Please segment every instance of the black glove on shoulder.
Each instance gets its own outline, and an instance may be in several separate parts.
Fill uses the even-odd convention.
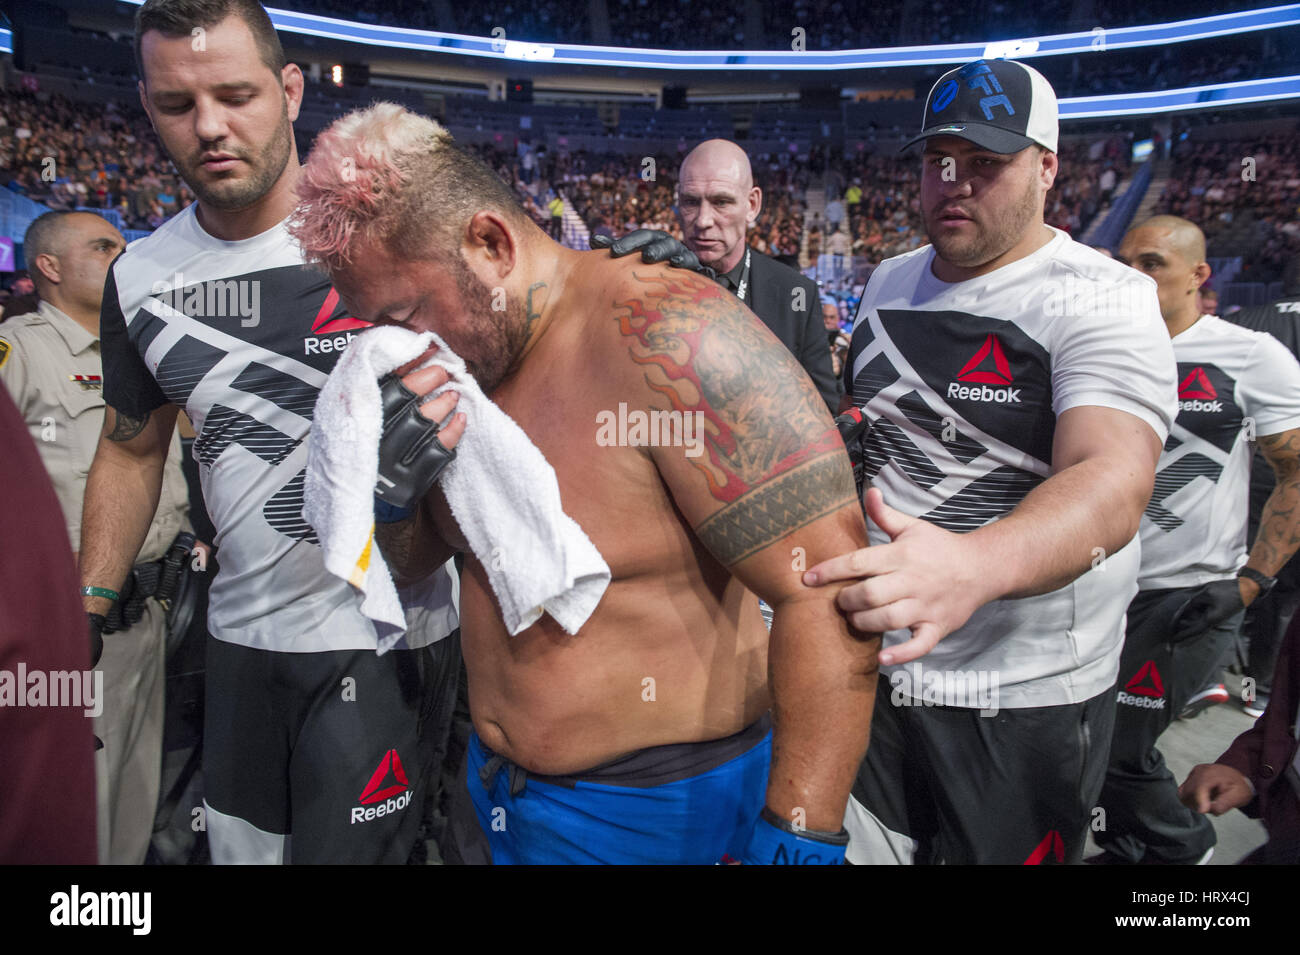
[[[395,374],[389,374],[380,380],[381,404],[383,411],[383,428],[379,445],[379,473],[375,493],[382,501],[399,508],[411,508],[424,496],[456,455],[455,450],[446,448],[437,437],[440,430],[439,424],[424,417],[418,409],[430,396],[417,396],[404,386]]]
[[[681,242],[662,230],[637,229],[615,240],[603,235],[594,236],[591,241],[592,248],[608,248],[613,257],[620,257],[640,251],[644,262],[651,264],[667,261],[669,265],[694,271],[715,280],[717,273],[712,269],[701,264],[697,256]]]

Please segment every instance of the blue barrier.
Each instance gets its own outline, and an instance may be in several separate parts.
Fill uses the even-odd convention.
[[[89,207],[76,207],[75,211],[79,212],[96,214],[104,218],[120,231],[122,230],[124,223],[121,214],[115,209],[109,209]]]

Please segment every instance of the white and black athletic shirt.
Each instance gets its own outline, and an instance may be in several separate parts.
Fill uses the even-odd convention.
[[[1230,577],[1245,563],[1251,440],[1300,427],[1300,365],[1286,347],[1269,334],[1243,328],[1214,316],[1205,316],[1172,339],[1178,369],[1179,411],[1159,461],[1154,490],[1141,524],[1142,561],[1138,584],[1142,590],[1193,586]]]
[[[883,262],[870,278],[857,314],[845,374],[846,391],[873,424],[863,441],[867,475],[890,506],[954,532],[971,532],[1007,514],[1050,475],[1056,416],[1076,406],[1100,406],[1125,411],[1143,420],[1163,442],[1176,412],[1173,350],[1161,318],[1153,281],[1054,230],[1055,236],[1035,253],[987,274],[961,283],[943,283],[932,274],[933,247],[928,246]],[[1083,702],[1116,682],[1126,606],[1136,592],[1139,547],[1135,542],[1108,556],[1098,548],[1095,567],[1065,587],[1043,595],[990,602],[918,662],[881,668],[892,677],[901,668],[920,697],[926,671],[984,671],[997,680],[999,707],[1018,708]],[[911,637],[906,630],[885,635],[886,647]],[[887,543],[887,535],[870,524],[871,543]]]
[[[202,230],[192,205],[148,237],[132,243],[110,268],[102,306],[101,327],[105,402],[126,416],[141,417],[170,401],[184,408],[198,433],[193,447],[207,508],[216,529],[219,569],[210,594],[209,631],[218,639],[255,648],[293,652],[377,648],[376,628],[360,611],[361,600],[351,585],[326,571],[320,546],[302,511],[309,427],[317,395],[352,335],[366,324],[347,316],[326,276],[306,266],[283,222],[258,236],[238,241],[220,241]],[[429,579],[415,603],[425,608],[408,614],[408,633],[399,647],[420,647],[443,637],[457,626],[450,575],[443,570]]]

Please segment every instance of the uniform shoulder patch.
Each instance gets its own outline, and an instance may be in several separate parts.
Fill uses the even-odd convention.
[[[4,365],[8,357],[12,347],[6,339],[0,337],[0,368]]]

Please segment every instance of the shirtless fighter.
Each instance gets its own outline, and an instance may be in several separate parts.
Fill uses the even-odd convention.
[[[353,316],[438,334],[464,359],[482,389],[519,424],[556,470],[564,510],[583,528],[612,569],[612,582],[592,617],[575,637],[546,617],[518,636],[508,636],[479,557],[467,552],[460,609],[473,724],[468,778],[477,816],[497,862],[842,862],[846,840],[842,820],[852,780],[866,746],[876,681],[877,635],[854,631],[834,604],[840,586],[806,587],[798,570],[865,545],[865,529],[843,445],[819,395],[798,364],[751,312],[717,284],[687,271],[565,249],[530,222],[502,182],[435,123],[387,103],[342,118],[320,135],[303,172],[293,230],[308,257],[324,265]],[[381,546],[396,574],[405,579],[427,574],[465,544],[436,486],[409,519],[382,527]],[[703,424],[702,446],[609,446],[598,438],[600,420],[654,410],[676,410]],[[444,371],[428,368],[401,379],[410,392],[424,396],[447,382]],[[776,610],[769,638],[755,593]]]

